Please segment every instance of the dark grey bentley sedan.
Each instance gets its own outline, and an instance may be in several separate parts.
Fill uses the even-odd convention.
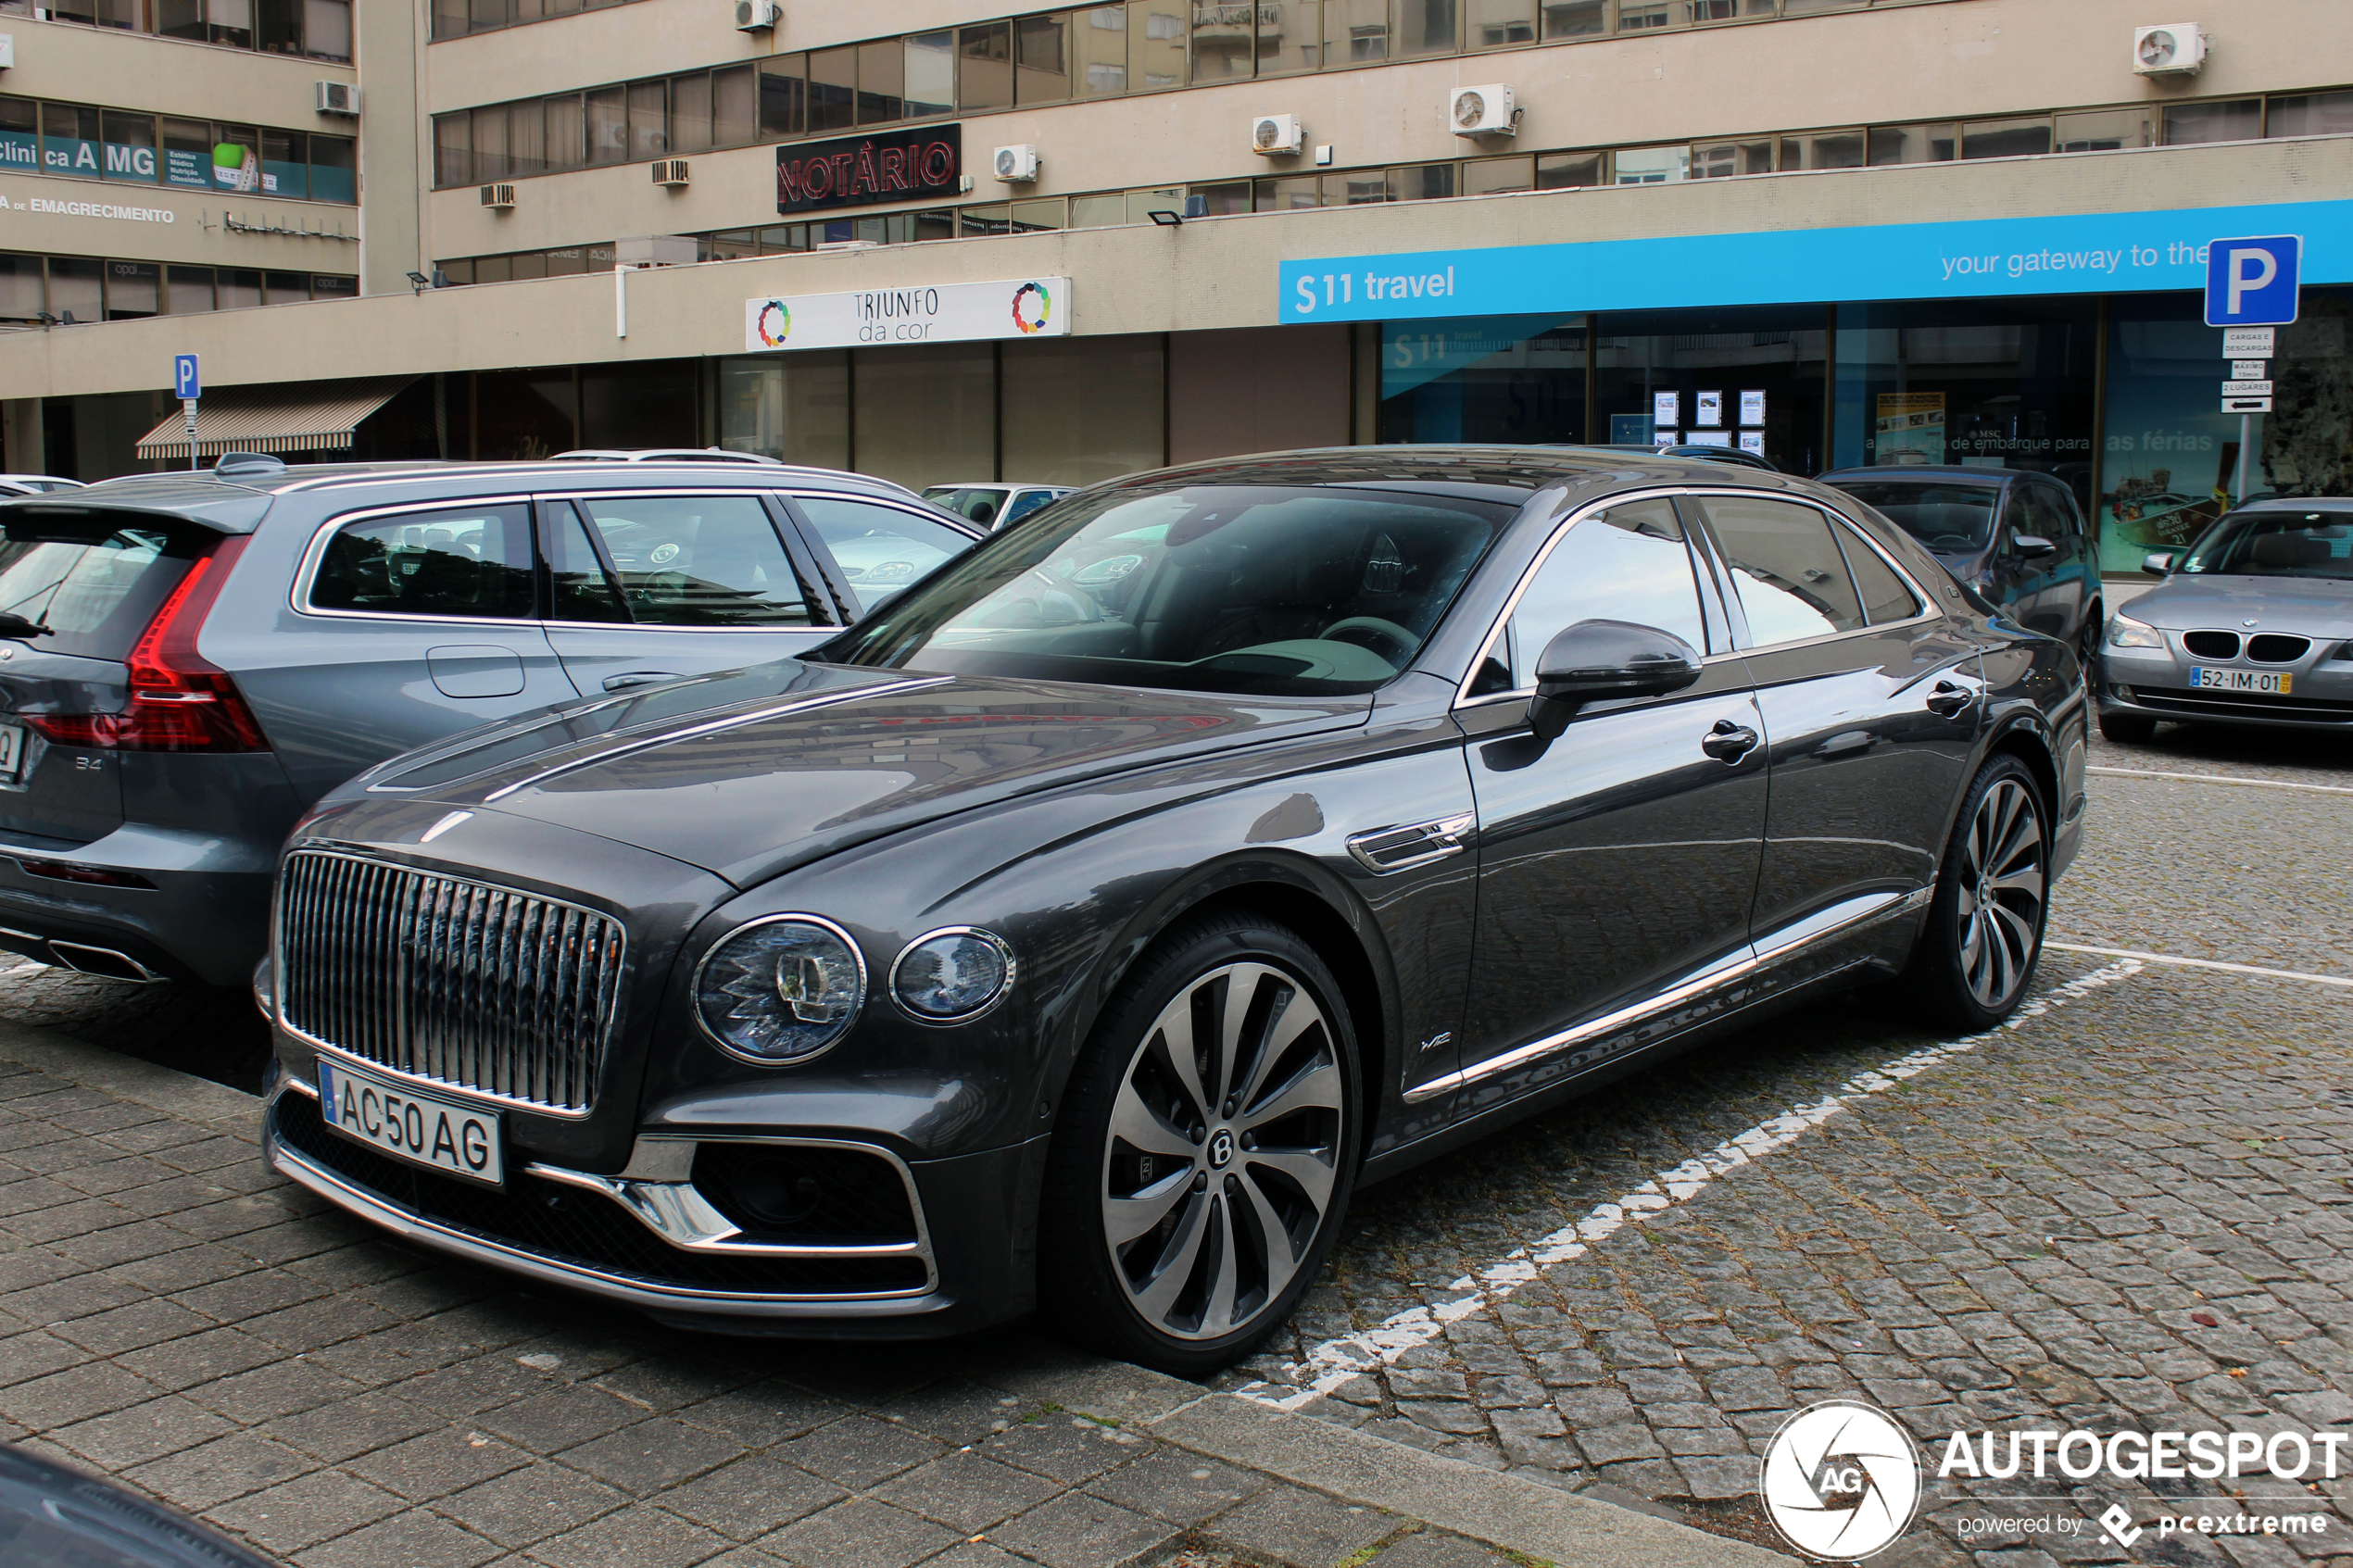
[[[2080,841],[2087,698],[2068,646],[1988,617],[1916,543],[1834,489],[1787,477],[1620,452],[1493,448],[1333,449],[1183,467],[1097,486],[939,570],[804,659],[623,693],[408,754],[328,797],[288,844],[263,995],[278,1027],[266,1147],[272,1165],[348,1210],[424,1244],[697,1326],[749,1332],[900,1336],[965,1330],[1040,1308],[1066,1332],[1154,1366],[1197,1374],[1241,1355],[1289,1312],[1330,1248],[1352,1190],[1800,997],[1888,976],[1945,1027],[1982,1030],[2015,1008],[2035,965],[2051,886]]]

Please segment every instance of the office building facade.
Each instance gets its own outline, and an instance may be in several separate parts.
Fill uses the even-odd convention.
[[[2353,38],[2337,0],[2244,0],[2195,24],[2108,0],[1271,0],[1238,5],[1149,0],[1013,15],[974,0],[918,0],[887,8],[738,0],[451,0],[378,22],[358,0],[358,207],[339,207],[327,120],[247,101],[262,172],[302,186],[275,206],[354,219],[353,295],[278,307],[264,267],[261,297],[215,289],[209,312],[64,327],[55,312],[0,333],[8,464],[24,434],[115,408],[81,476],[189,458],[161,430],[171,354],[199,351],[226,439],[315,456],[519,457],[583,445],[715,445],[923,483],[997,477],[1077,483],[1190,458],[1321,443],[1692,441],[1747,446],[1789,471],[1921,460],[2034,467],[2059,474],[2098,517],[2111,570],[2179,539],[2242,491],[2338,492],[2353,485]],[[2268,410],[2225,413],[2221,330],[2206,324],[2203,287],[2216,240],[2296,236],[2301,308],[2276,336]],[[203,49],[314,92],[339,0],[250,19],[280,46],[192,39],[170,5],[288,6],[293,0],[90,0],[153,8],[133,21],[33,22],[17,31],[127,49]],[[164,174],[141,202],[176,199],[173,119],[230,109],[142,101]],[[0,181],[120,205],[124,184],[68,170]],[[19,68],[0,89],[33,100],[45,160],[52,90]],[[348,244],[196,228],[223,245]],[[116,156],[110,99],[95,105],[99,164]]]

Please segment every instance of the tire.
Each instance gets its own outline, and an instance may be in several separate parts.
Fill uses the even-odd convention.
[[[1944,858],[1929,920],[1905,973],[1902,991],[1923,1020],[1937,1028],[1973,1035],[1994,1027],[2013,1011],[2025,995],[2041,953],[2049,887],[2050,839],[2046,807],[2032,774],[2018,758],[2005,754],[1989,759],[1971,784]]]
[[[1234,912],[1189,921],[1162,939],[1115,993],[1073,1071],[1050,1153],[1041,1204],[1039,1294],[1045,1315],[1063,1336],[1180,1377],[1204,1376],[1248,1354],[1285,1320],[1319,1273],[1343,1220],[1357,1165],[1363,1111],[1356,1045],[1336,979],[1309,945],[1284,925]]]
[[[2103,737],[2110,742],[2131,745],[2145,744],[2153,738],[2158,721],[2144,716],[2126,714],[2113,714],[2103,712],[2098,717],[2098,728]]]
[[[2098,673],[2101,649],[2105,633],[2105,615],[2103,607],[2095,601],[2092,606],[2079,633],[2078,651],[2083,682],[2087,689],[2096,692],[2098,685]]]

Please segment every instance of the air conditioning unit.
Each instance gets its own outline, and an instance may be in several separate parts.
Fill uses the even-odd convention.
[[[356,84],[327,81],[316,81],[314,84],[316,111],[322,114],[356,117],[359,114],[360,90]]]
[[[2135,28],[2133,44],[2133,69],[2137,73],[2149,76],[2196,73],[2203,69],[2208,41],[2197,23],[2183,23]]]
[[[1454,88],[1450,100],[1449,116],[1453,133],[1466,137],[1516,134],[1517,116],[1513,88],[1508,84],[1486,84]]]
[[[774,0],[734,0],[735,27],[740,31],[765,31],[775,28],[781,23],[782,6]]]
[[[684,188],[689,184],[689,168],[687,160],[681,158],[654,160],[650,165],[652,183],[671,188]]]
[[[503,183],[484,184],[480,189],[479,197],[480,206],[484,208],[499,210],[512,209],[516,204],[516,192],[513,183]]]
[[[1267,115],[1254,119],[1252,135],[1252,151],[1265,156],[1295,156],[1301,152],[1303,144],[1303,129],[1300,119],[1293,115]]]
[[[995,148],[993,163],[995,177],[1002,182],[1030,182],[1037,179],[1040,160],[1036,145],[1025,144]]]

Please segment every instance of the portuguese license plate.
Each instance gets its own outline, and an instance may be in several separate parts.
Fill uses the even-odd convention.
[[[18,782],[25,752],[26,729],[20,722],[10,721],[0,721],[0,782],[13,783]]]
[[[503,1182],[503,1146],[498,1115],[428,1094],[322,1059],[317,1063],[321,1113],[327,1124],[345,1136],[400,1159],[451,1174],[492,1184]]]
[[[2281,671],[2262,671],[2206,667],[2192,667],[2190,684],[2195,689],[2286,696],[2292,693],[2292,673]]]

